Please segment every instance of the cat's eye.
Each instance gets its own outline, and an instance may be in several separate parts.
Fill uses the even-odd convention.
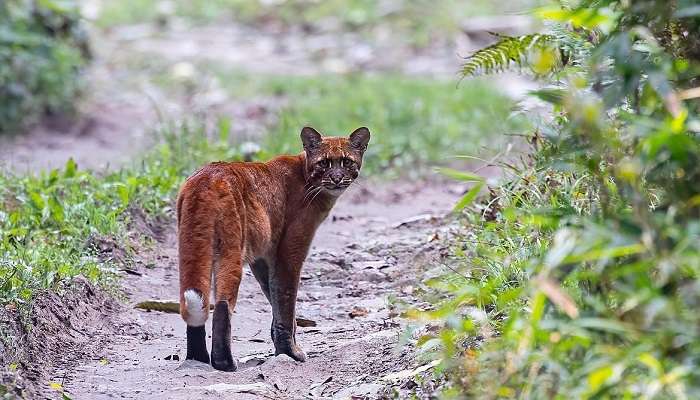
[[[348,168],[353,168],[356,164],[354,161],[348,158],[342,158],[340,162],[341,163],[341,167]]]
[[[330,160],[326,159],[324,159],[317,162],[317,165],[321,167],[322,168],[328,168],[332,165],[331,164]]]

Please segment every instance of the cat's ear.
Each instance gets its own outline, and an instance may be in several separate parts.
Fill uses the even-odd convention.
[[[300,136],[303,144],[304,150],[308,152],[319,149],[322,142],[322,135],[317,131],[313,128],[307,126],[302,129]]]
[[[364,127],[360,127],[350,134],[349,139],[350,145],[354,148],[362,151],[366,150],[368,143],[370,139],[370,132],[368,128]]]

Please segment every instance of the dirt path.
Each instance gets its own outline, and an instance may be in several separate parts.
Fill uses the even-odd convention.
[[[447,229],[442,218],[450,209],[462,188],[449,185],[387,182],[381,185],[365,183],[357,185],[344,195],[317,233],[304,269],[297,308],[297,316],[316,321],[316,327],[298,327],[297,339],[309,357],[307,363],[298,363],[283,355],[275,357],[269,333],[270,307],[249,270],[245,272],[232,327],[234,357],[239,360],[239,371],[232,373],[215,371],[201,363],[183,363],[185,349],[184,324],[179,315],[138,310],[131,307],[137,302],[150,299],[170,300],[178,298],[176,244],[171,226],[162,246],[146,258],[155,260],[155,266],[140,269],[142,276],[130,276],[122,283],[128,295],[128,305],[116,319],[121,321],[120,334],[95,337],[95,341],[104,341],[102,349],[90,360],[69,371],[56,371],[54,379],[65,379],[64,387],[74,399],[129,398],[149,399],[232,398],[240,399],[275,398],[374,398],[391,379],[381,379],[392,373],[411,367],[413,360],[408,348],[399,344],[404,322],[393,313],[389,298],[411,302],[417,276],[427,263],[439,256],[441,240]],[[206,329],[211,332],[210,319]]]

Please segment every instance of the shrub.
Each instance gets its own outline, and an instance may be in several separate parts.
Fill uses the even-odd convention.
[[[69,1],[44,0],[36,2],[27,0],[9,0],[0,2],[0,105],[0,132],[10,132],[36,120],[45,113],[53,114],[70,111],[80,88],[78,72],[85,64],[88,53],[86,36],[81,27],[76,3]]]
[[[534,66],[543,57],[554,61],[534,72],[548,76],[552,87],[533,93],[553,106],[550,122],[542,125],[530,136],[536,150],[520,168],[509,164],[515,179],[499,188],[493,188],[490,201],[465,216],[465,233],[454,249],[452,261],[460,272],[427,282],[443,300],[433,309],[417,315],[443,321],[441,356],[451,385],[446,394],[484,398],[696,398],[700,395],[700,319],[697,309],[700,302],[700,165],[700,145],[696,93],[695,39],[686,27],[697,26],[698,8],[684,1],[670,2],[662,13],[655,1],[609,1],[584,1],[576,8],[540,10],[539,14],[556,24],[546,47],[520,49],[525,65]],[[431,348],[434,338],[428,335],[419,342]],[[502,65],[514,61],[506,55],[492,65]],[[587,51],[571,52],[570,42]],[[480,71],[495,69],[482,62]],[[565,41],[556,33],[567,30]]]

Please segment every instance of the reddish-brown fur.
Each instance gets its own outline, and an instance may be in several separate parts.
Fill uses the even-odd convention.
[[[328,214],[340,193],[357,177],[369,136],[366,128],[357,129],[350,137],[323,137],[311,128],[303,128],[304,153],[292,156],[280,156],[264,163],[234,162],[216,162],[205,166],[188,178],[181,190],[177,201],[180,278],[180,308],[182,317],[188,324],[188,357],[208,362],[208,355],[200,354],[205,327],[194,326],[185,297],[186,290],[193,290],[201,294],[203,310],[209,310],[209,295],[213,276],[215,304],[212,337],[212,365],[219,369],[235,370],[235,361],[230,360],[230,334],[227,327],[236,302],[244,264],[250,265],[273,309],[273,323],[271,331],[277,354],[284,353],[302,362],[306,357],[294,340],[295,322],[294,309],[301,268],[317,228]]]

